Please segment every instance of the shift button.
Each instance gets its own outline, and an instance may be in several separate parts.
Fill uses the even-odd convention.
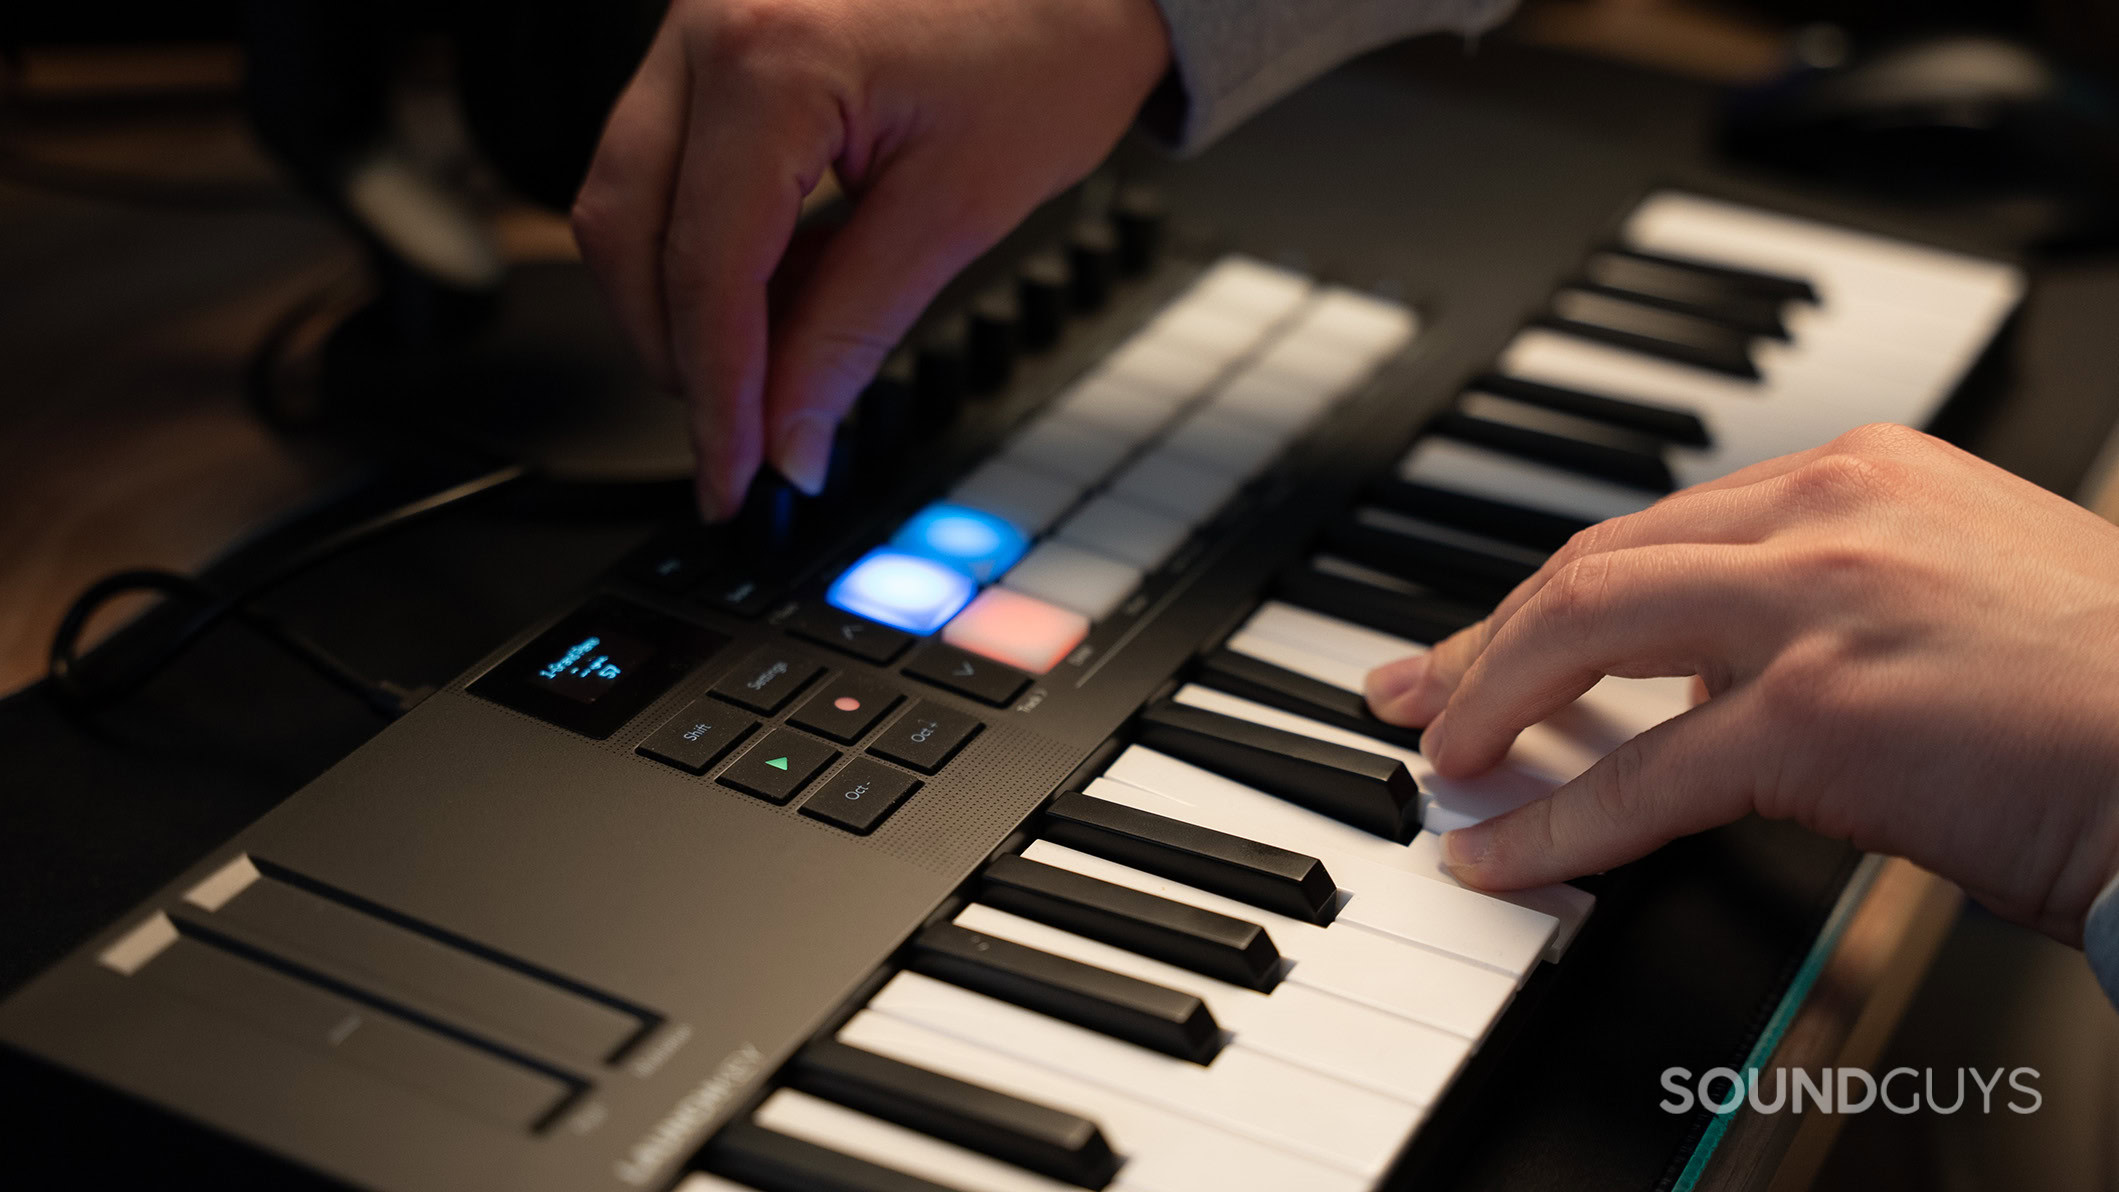
[[[757,726],[757,721],[708,700],[697,700],[662,726],[637,748],[639,753],[696,775],[702,774],[724,756]]]

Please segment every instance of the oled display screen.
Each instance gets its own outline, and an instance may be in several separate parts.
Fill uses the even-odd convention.
[[[726,635],[619,599],[603,596],[565,617],[469,685],[471,693],[567,730],[604,740],[728,642]]]
[[[595,703],[625,677],[652,658],[653,648],[639,640],[603,630],[589,633],[567,643],[564,648],[537,669],[536,680],[555,693],[585,704]]]

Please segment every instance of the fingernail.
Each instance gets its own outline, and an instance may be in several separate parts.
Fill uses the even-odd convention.
[[[1483,825],[1454,830],[1444,834],[1442,841],[1445,864],[1454,871],[1476,868],[1484,861],[1491,847],[1491,834]]]
[[[833,439],[833,424],[824,414],[813,411],[806,411],[793,415],[783,425],[775,465],[789,481],[808,495],[817,495],[823,489],[828,469]]]
[[[1426,655],[1420,655],[1381,666],[1370,671],[1366,681],[1367,697],[1372,705],[1386,704],[1394,701],[1413,689],[1425,677]]]
[[[1420,751],[1430,764],[1439,768],[1444,745],[1444,731],[1447,714],[1446,710],[1435,716],[1421,733]]]

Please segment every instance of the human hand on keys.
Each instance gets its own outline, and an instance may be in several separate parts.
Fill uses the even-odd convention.
[[[1467,778],[1497,766],[1521,731],[1561,710],[1604,676],[1700,676],[1706,698],[1694,708],[1632,739],[1550,796],[1445,838],[1445,857],[1461,879],[1483,888],[1512,889],[1563,880],[1633,860],[1671,839],[1759,813],[1914,861],[1958,882],[1998,914],[2077,944],[2088,906],[2119,864],[2119,526],[1934,438],[1897,426],[1870,426],[1809,451],[1758,464],[1580,533],[1486,617],[1421,655],[1378,667],[1367,679],[1370,707],[1390,723],[1426,726],[1422,751],[1441,776]]]

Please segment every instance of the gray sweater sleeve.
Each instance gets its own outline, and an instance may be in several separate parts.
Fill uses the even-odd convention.
[[[1364,52],[1416,34],[1449,30],[1470,35],[1493,27],[1513,8],[1516,0],[1158,0],[1172,35],[1175,94],[1150,112],[1149,127],[1181,151],[1196,150],[1311,79]]]
[[[2090,966],[2108,999],[2119,1007],[2119,876],[2115,876],[2104,888],[2093,903],[2084,925],[2083,949]]]

